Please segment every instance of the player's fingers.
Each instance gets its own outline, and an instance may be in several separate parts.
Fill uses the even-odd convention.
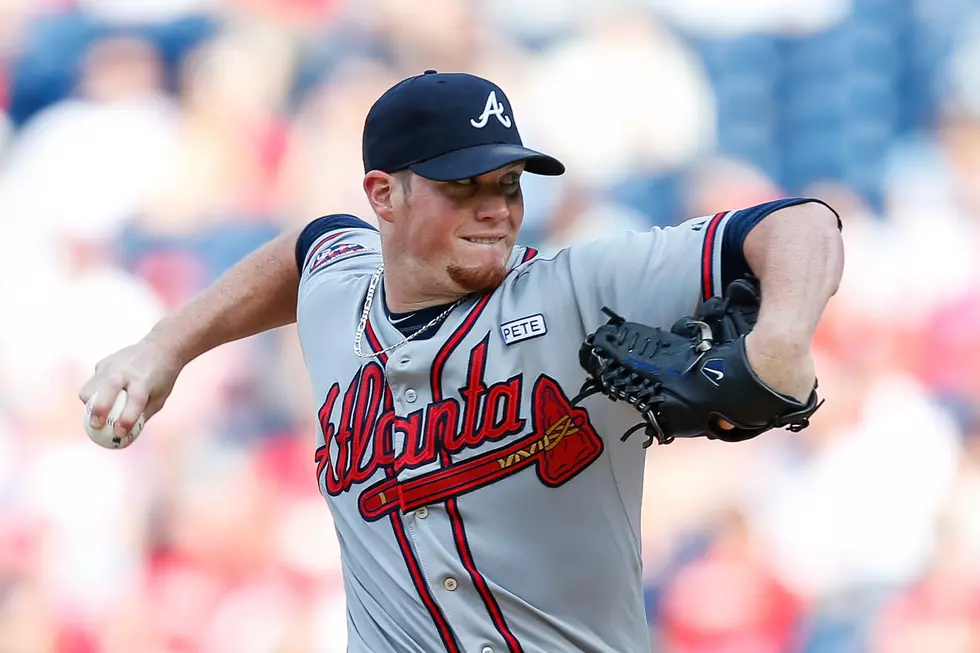
[[[148,401],[143,412],[146,421],[147,420],[161,410],[168,396],[161,396],[157,394]]]
[[[102,428],[119,392],[123,389],[125,384],[123,378],[119,375],[111,375],[102,379],[93,390],[86,405],[90,405],[90,423],[93,428]]]
[[[79,389],[78,397],[83,404],[87,404],[90,397],[94,394],[96,381],[95,382],[95,377],[92,377]]]
[[[102,382],[104,377],[101,373],[105,365],[105,361],[100,361],[95,367],[93,375],[87,380],[79,390],[78,396],[82,403],[87,404],[90,398],[97,392],[100,382]]]
[[[132,382],[127,387],[127,401],[114,426],[114,432],[116,436],[121,438],[126,436],[144,413],[149,398],[149,394],[145,385],[140,382]]]
[[[719,419],[718,424],[719,428],[726,430],[731,430],[735,428],[733,424],[723,419]]]

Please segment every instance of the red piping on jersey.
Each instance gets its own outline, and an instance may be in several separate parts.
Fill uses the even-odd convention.
[[[393,531],[415,587],[438,631],[441,639],[448,653],[461,653],[461,649],[457,643],[446,618],[432,595],[421,571],[420,566],[410,545],[399,513],[395,512],[390,517]],[[370,347],[377,351],[383,349],[368,320],[365,330],[365,334]],[[391,395],[389,390],[386,394],[386,409],[392,409],[391,402]],[[389,466],[385,471],[388,478],[395,478],[394,469]],[[383,353],[379,355],[382,365],[387,365],[388,359],[387,355]]]
[[[325,244],[340,237],[341,236],[352,231],[349,229],[346,229],[330,233],[313,246],[310,249],[307,253],[304,262],[304,268],[309,262],[312,254]]]
[[[511,653],[523,653],[523,649],[515,636],[506,623],[499,605],[490,590],[486,580],[477,568],[467,540],[463,522],[455,497],[445,501],[459,555],[473,582],[497,630],[506,642]],[[458,328],[449,338],[436,355],[431,371],[430,382],[433,402],[442,401],[442,372],[449,357],[473,327],[493,296],[488,292],[476,305]],[[451,455],[437,443],[440,448],[440,460],[443,468],[453,466]]]
[[[534,258],[538,254],[538,250],[531,247],[527,247],[523,255],[521,263],[525,263]]]
[[[715,215],[707,225],[703,243],[702,256],[702,300],[706,301],[712,297],[714,293],[713,263],[714,257],[715,244],[718,228],[722,219],[728,212],[720,212]]]

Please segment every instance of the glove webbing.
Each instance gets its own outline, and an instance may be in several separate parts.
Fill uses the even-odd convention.
[[[628,429],[620,439],[624,442],[635,432],[644,428],[648,438],[643,444],[643,448],[649,448],[655,439],[659,444],[669,444],[674,438],[665,434],[656,419],[654,408],[665,400],[659,393],[661,385],[657,380],[639,375],[611,359],[604,359],[601,363],[597,378],[589,378],[583,385],[578,395],[571,402],[574,406],[580,401],[595,394],[601,393],[613,401],[622,400],[634,406],[641,414],[643,421]],[[598,358],[598,353],[593,351],[591,355]]]

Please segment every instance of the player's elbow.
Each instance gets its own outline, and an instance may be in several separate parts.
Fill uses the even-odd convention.
[[[803,245],[799,248],[810,256],[824,260],[823,268],[826,272],[826,278],[831,296],[837,293],[843,275],[844,255],[841,221],[838,213],[830,206],[818,200],[787,207],[777,212],[783,220],[772,221],[784,223],[777,230],[782,231],[778,240],[797,241]]]
[[[806,208],[810,213],[806,214],[809,236],[826,255],[829,273],[830,295],[835,295],[838,290],[843,276],[844,260],[844,247],[841,222],[839,214],[828,205],[820,202],[811,202],[800,206]]]
[[[774,212],[773,215],[781,215],[815,236],[831,237],[840,241],[841,225],[838,213],[829,205],[819,200],[814,200],[786,207]]]

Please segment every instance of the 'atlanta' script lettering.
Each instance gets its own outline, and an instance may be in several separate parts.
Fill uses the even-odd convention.
[[[360,369],[344,391],[340,413],[336,420],[332,419],[341,391],[339,383],[332,385],[318,414],[325,444],[316,451],[317,477],[323,476],[327,493],[336,496],[369,479],[380,469],[391,469],[394,473],[437,461],[439,450],[454,453],[521,433],[526,422],[520,415],[523,375],[518,374],[508,380],[487,386],[484,379],[488,343],[485,339],[470,352],[466,385],[458,390],[463,402],[450,397],[402,417],[395,415],[390,389],[385,383],[383,368],[374,360]],[[404,445],[396,451],[394,441],[403,439]]]

